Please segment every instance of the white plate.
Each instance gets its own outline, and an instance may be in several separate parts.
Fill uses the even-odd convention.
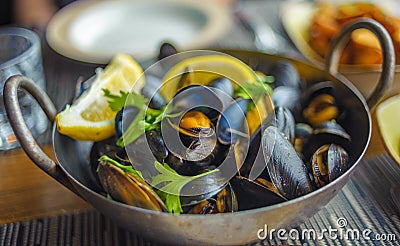
[[[324,66],[325,62],[323,58],[311,47],[308,41],[309,39],[309,28],[312,22],[312,19],[318,9],[316,2],[304,1],[288,1],[282,4],[280,10],[280,16],[283,27],[291,40],[299,51],[310,61],[317,65]],[[380,71],[380,65],[375,65],[341,64],[340,67],[342,72],[355,72],[366,71],[364,69]],[[380,1],[374,0],[376,1],[371,1],[379,7],[387,14],[399,16],[398,12],[396,10],[396,0],[390,0]],[[329,0],[333,4],[338,4],[353,2],[360,2],[357,0]]]
[[[206,1],[184,0],[112,0],[83,0],[72,3],[61,10],[52,18],[47,27],[46,36],[47,41],[52,49],[67,57],[84,62],[105,64],[118,52],[130,53],[136,60],[144,60],[156,56],[163,41],[169,41],[173,43],[181,50],[203,48],[220,38],[229,30],[232,20],[229,10],[218,4]]]

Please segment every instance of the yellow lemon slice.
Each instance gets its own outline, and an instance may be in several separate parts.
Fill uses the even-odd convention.
[[[253,82],[257,80],[257,75],[251,68],[241,61],[231,56],[225,55],[207,55],[203,56],[198,56],[186,59],[174,65],[166,74],[163,79],[163,84],[159,91],[168,102],[172,98],[179,89],[190,84],[199,84],[206,85],[215,78],[223,76],[228,78],[235,83],[239,84],[249,82]],[[188,75],[184,82],[182,80],[182,74],[188,71]]]
[[[116,113],[111,110],[102,89],[108,89],[114,94],[119,94],[120,91],[133,91],[139,94],[145,83],[142,67],[130,56],[126,54],[117,54],[106,67],[102,73],[98,74],[92,86],[77,100],[71,105],[67,105],[65,109],[56,116],[56,120],[57,128],[60,133],[68,136],[77,140],[86,141],[99,141],[109,137],[115,133],[114,120]]]

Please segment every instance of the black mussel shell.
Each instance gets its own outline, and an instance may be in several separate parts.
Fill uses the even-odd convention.
[[[91,148],[89,157],[90,163],[91,173],[98,183],[98,190],[102,190],[100,184],[97,173],[97,169],[99,164],[99,161],[98,161],[101,156],[106,155],[111,158],[119,162],[120,161],[118,156],[123,156],[125,153],[124,149],[117,146],[116,145],[117,138],[114,136],[104,140],[96,142],[94,142],[92,148]],[[127,163],[120,162],[122,163],[120,164],[127,165]]]
[[[334,121],[326,121],[314,127],[313,134],[316,135],[328,134],[333,135],[340,137],[349,141],[351,141],[351,137],[341,125]]]
[[[168,42],[165,42],[161,44],[159,52],[157,59],[160,60],[161,60],[167,57],[178,53],[176,48],[172,44]]]
[[[137,107],[130,105],[123,107],[117,114],[115,118],[115,127],[116,133],[118,138],[122,136],[125,131],[127,130],[130,124],[135,118],[139,112],[140,111]],[[124,122],[123,124],[123,120],[124,118]]]
[[[235,212],[238,211],[238,202],[235,194],[229,182],[220,192],[212,197],[207,199],[192,207],[188,213],[191,214],[210,214]]]
[[[305,159],[310,159],[315,152],[320,146],[333,143],[347,148],[351,142],[351,137],[342,126],[338,123],[334,121],[327,121],[329,122],[324,122],[317,126],[313,130],[313,134],[309,138],[307,142],[303,147],[303,154]]]
[[[296,68],[294,67],[292,63],[285,61],[279,61],[274,64],[270,69],[268,74],[274,76],[275,80],[274,84],[276,88],[277,87],[282,86],[286,86],[296,88],[300,88],[300,77],[298,72]]]
[[[282,196],[271,186],[269,187],[265,185],[265,182],[260,182],[257,180],[251,180],[247,178],[240,176],[236,176],[230,181],[237,198],[239,211],[252,209],[269,206],[280,203],[285,202],[287,199]]]
[[[244,177],[247,177],[253,180],[257,177],[261,176],[270,180],[268,173],[266,171],[265,160],[262,151],[261,143],[262,129],[261,125],[250,138],[249,143],[249,147],[244,161],[239,171],[240,175]]]
[[[167,211],[166,206],[155,192],[146,182],[135,175],[130,173],[126,173],[119,168],[113,165],[103,161],[99,163],[98,174],[100,182],[107,194],[108,194],[115,200],[126,204],[151,210],[160,211]]]
[[[234,90],[231,82],[228,78],[224,77],[219,77],[209,82],[208,86],[215,90],[213,90],[217,95],[221,101],[223,103],[224,107],[229,105],[232,100]]]
[[[276,121],[269,119],[270,122],[269,125],[275,125],[293,145],[295,138],[295,121],[294,117],[291,112],[288,108],[280,107],[275,107],[275,115],[271,115],[271,117],[274,116]]]
[[[184,112],[194,110],[199,111],[203,113],[211,120],[215,120],[223,109],[223,104],[218,96],[215,91],[206,86],[198,85],[191,85],[183,88],[176,93],[174,97],[169,104],[166,112],[170,113],[182,111]]]
[[[295,112],[300,103],[301,94],[299,89],[287,86],[282,86],[275,88],[272,95],[272,99],[274,103],[275,106],[284,107],[289,109],[293,112]]]
[[[158,162],[163,163],[164,161],[167,157],[169,153],[169,152],[160,133],[154,130],[153,130],[146,132],[146,139],[151,151]]]
[[[156,175],[159,173],[154,167],[154,163],[156,160],[162,163],[166,158],[169,152],[164,143],[158,132],[154,131],[149,131],[142,135],[136,140],[125,147],[127,153],[129,153],[129,159],[132,163],[131,164],[136,170],[140,170],[144,178],[147,179]]]
[[[292,199],[304,195],[313,191],[313,187],[309,177],[307,168],[297,153],[294,147],[275,126],[268,126],[265,130],[262,137],[262,145],[264,149],[264,153],[267,164],[267,168],[274,186],[278,189],[281,194],[288,199]]]
[[[233,102],[228,108],[224,110],[217,122],[217,134],[219,142],[227,145],[235,143],[239,135],[244,137],[248,135],[246,128],[244,123],[246,119],[247,107],[251,100],[240,98]]]
[[[303,147],[307,144],[313,132],[313,128],[308,124],[304,123],[296,123],[295,128],[295,140],[294,145],[297,152],[302,155],[301,157],[303,157]]]
[[[146,75],[146,83],[142,90],[142,94],[147,98],[151,100],[150,101],[148,105],[150,108],[159,109],[167,104],[166,103],[166,102],[162,95],[160,94],[159,89],[162,83],[161,79],[154,75],[150,74]]]
[[[348,168],[349,160],[347,152],[341,146],[333,144],[320,146],[314,154],[311,161],[312,170],[314,181],[317,187],[321,187],[331,182],[337,178],[345,172]]]
[[[189,149],[185,156],[173,154],[171,151],[168,156],[164,161],[169,164],[171,168],[181,175],[190,176],[197,175],[216,168],[224,161],[229,151],[229,147],[219,144],[217,144],[211,152],[207,148],[206,153],[211,153],[207,155],[198,152],[202,152],[202,146],[198,145],[191,149]]]

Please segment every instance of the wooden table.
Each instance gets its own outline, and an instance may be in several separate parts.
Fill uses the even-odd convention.
[[[60,184],[37,167],[20,148],[12,151],[0,152],[0,224],[3,224],[62,214],[72,213],[92,208],[89,204]],[[66,102],[71,101],[74,95],[75,84],[79,77],[87,78],[93,74],[95,69],[98,65],[85,64],[67,59],[59,55],[50,49],[46,44],[46,42],[42,42],[43,63],[46,76],[48,94],[54,103],[57,109],[60,110]],[[51,145],[51,126],[44,135],[39,138],[39,142],[44,146],[44,151],[54,159],[54,156]]]

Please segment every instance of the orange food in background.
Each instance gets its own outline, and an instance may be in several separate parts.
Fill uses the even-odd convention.
[[[371,18],[377,21],[383,25],[389,33],[392,39],[394,45],[396,58],[396,63],[400,64],[400,19],[386,14],[378,7],[371,3],[348,3],[336,5],[326,2],[319,2],[317,11],[312,19],[309,31],[309,44],[320,56],[325,57],[328,51],[329,45],[332,40],[346,24],[359,18]],[[349,42],[345,48],[340,62],[346,64],[378,64],[382,62],[382,56],[380,46],[376,37],[368,29],[358,29],[352,33]]]

